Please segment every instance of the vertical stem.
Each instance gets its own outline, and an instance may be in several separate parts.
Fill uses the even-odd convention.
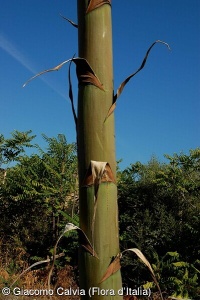
[[[86,14],[86,10],[88,5],[88,0],[78,0],[79,56],[86,59],[103,85],[104,91],[92,85],[79,86],[78,103],[78,122],[77,127],[78,149],[80,196],[80,226],[92,242],[92,221],[94,210],[94,187],[82,187],[82,183],[90,164],[90,160],[108,162],[110,165],[115,177],[116,175],[115,140],[114,127],[114,113],[104,122],[113,99],[112,35],[111,5],[105,4]],[[112,258],[118,254],[119,250],[118,218],[117,195],[117,188],[115,183],[101,183],[98,191],[97,208],[95,220],[94,235],[94,247],[99,259],[93,257],[82,249],[80,252],[80,287],[86,291],[93,287],[99,287],[104,290],[109,289],[115,290],[115,299],[122,299],[116,292],[122,287],[120,270],[99,285],[99,283],[110,263]],[[93,299],[103,299],[105,295],[94,294]],[[109,300],[109,294],[105,297]],[[83,298],[89,300],[89,296]]]

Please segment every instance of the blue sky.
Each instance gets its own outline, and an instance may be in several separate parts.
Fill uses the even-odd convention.
[[[164,153],[170,154],[183,152],[188,153],[189,149],[199,147],[200,126],[200,0],[194,0],[112,0],[113,24],[114,78],[115,91],[124,79],[139,67],[149,46],[158,38],[170,44],[171,52],[163,44],[158,44],[153,48],[145,67],[140,73],[129,82],[118,100],[115,112],[117,159],[123,158],[121,165],[122,169],[137,161],[146,162],[154,155],[162,160]],[[77,30],[61,18],[60,13],[76,22],[76,1],[52,0],[0,0],[0,133],[8,137],[13,130],[25,131],[30,129],[38,136],[34,141],[43,146],[42,133],[52,137],[62,132],[66,135],[68,142],[74,142],[76,137],[70,103],[68,99],[68,93],[67,66],[56,72],[46,74],[42,77],[36,79],[23,89],[22,84],[32,76],[40,71],[53,67],[77,53]],[[76,82],[74,77],[73,89],[76,98]]]

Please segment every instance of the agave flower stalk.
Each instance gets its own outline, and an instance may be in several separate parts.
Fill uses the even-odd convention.
[[[102,87],[97,87],[91,81],[86,85],[79,84],[78,101],[77,135],[78,143],[79,176],[80,190],[80,227],[84,231],[91,241],[99,259],[97,259],[82,249],[80,255],[80,287],[87,292],[92,287],[98,287],[103,290],[112,289],[116,292],[115,300],[123,298],[116,293],[122,286],[120,270],[104,281],[100,283],[102,277],[111,261],[119,252],[118,218],[116,176],[115,138],[114,123],[114,113],[105,121],[109,109],[113,102],[113,76],[112,37],[111,8],[110,1],[90,1],[88,7],[88,0],[78,0],[78,31],[79,57],[86,59],[101,83]],[[102,299],[106,296],[96,293],[91,297],[94,299]],[[107,300],[114,296],[107,295]],[[89,296],[84,296],[84,299],[89,299]]]

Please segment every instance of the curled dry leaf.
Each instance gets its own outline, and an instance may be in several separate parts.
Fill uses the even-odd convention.
[[[89,3],[86,13],[88,13],[97,8],[105,4],[107,4],[111,5],[111,0],[90,0]]]
[[[69,231],[79,229],[79,227],[78,227],[72,223],[67,223],[63,232],[60,237],[61,237],[66,233]]]
[[[125,250],[121,253],[123,253],[127,251],[131,251],[135,253],[148,268],[153,276],[155,276],[154,272],[151,266],[151,265],[147,259],[139,249],[135,248],[133,248]]]
[[[169,45],[163,41],[157,40],[151,45],[147,51],[145,56],[141,65],[136,72],[133,73],[129,76],[122,82],[117,90],[117,92],[114,96],[113,99],[113,103],[110,108],[107,115],[106,119],[111,115],[116,107],[116,102],[118,98],[121,94],[125,86],[129,81],[132,77],[133,77],[144,68],[145,65],[149,54],[154,45],[158,43],[161,43],[165,45],[170,49]]]
[[[77,228],[76,227],[74,224],[70,223],[68,223],[65,227],[64,231],[62,233],[58,238],[54,247],[53,252],[53,259],[49,272],[48,276],[48,280],[47,285],[48,283],[48,288],[50,291],[50,287],[51,279],[55,263],[55,259],[56,255],[57,247],[60,240],[66,232]]]
[[[109,163],[105,162],[100,162],[100,164],[97,163],[99,162],[91,161],[90,165],[87,171],[84,179],[82,184],[83,188],[85,186],[89,186],[94,185],[96,178],[101,178],[101,182],[111,182],[115,183],[115,179]]]
[[[48,280],[47,285],[48,283],[48,288],[50,291],[50,284],[53,271],[55,263],[57,247],[60,240],[64,235],[66,233],[72,230],[78,230],[80,234],[80,238],[81,244],[88,253],[89,251],[89,253],[97,258],[98,258],[94,250],[91,245],[90,241],[89,240],[83,231],[77,226],[72,223],[67,223],[64,230],[60,236],[58,238],[54,247],[53,251],[53,255],[52,264],[50,268],[48,276]]]
[[[77,68],[76,69],[77,77],[79,81],[79,84],[83,84],[83,85],[87,84],[91,84],[95,86],[104,91],[104,89],[101,83],[98,78],[95,74],[93,70],[89,64],[86,59],[80,58],[74,58],[73,61],[76,65]]]
[[[97,259],[98,257],[93,248],[88,238],[82,229],[75,225],[71,223],[67,223],[69,224],[66,224],[65,228],[61,236],[61,237],[67,232],[73,230],[78,230],[79,233],[80,243],[83,248],[92,255],[96,257]]]
[[[65,17],[60,14],[61,17],[66,20],[73,26],[76,28],[78,28],[78,25],[71,20]]]
[[[50,289],[50,285],[51,279],[52,274],[55,263],[56,253],[58,244],[60,240],[64,235],[66,233],[72,230],[78,230],[80,234],[80,242],[81,244],[88,253],[89,251],[89,253],[97,258],[99,258],[98,257],[93,248],[89,240],[84,232],[77,226],[72,223],[67,223],[64,230],[60,236],[58,238],[54,247],[53,252],[53,259],[51,267],[49,271],[48,278],[48,289]]]
[[[95,194],[94,192],[95,200],[97,200],[97,196],[100,183],[101,183],[101,178],[102,180],[103,175],[107,162],[91,161],[92,179],[93,177],[94,186]]]
[[[46,70],[43,71],[35,75],[26,81],[23,85],[24,88],[29,82],[38,77],[48,72],[57,71],[61,68],[62,68],[62,66],[72,60],[70,59],[68,60],[67,60],[63,62],[57,66],[53,68]]]
[[[92,227],[92,231],[93,249],[94,247],[94,227],[96,214],[99,185],[103,182],[115,182],[114,176],[111,169],[109,164],[107,162],[91,161],[90,164],[89,168],[87,171],[85,178],[81,187],[94,185],[94,208],[91,229]]]
[[[121,267],[120,263],[121,255],[120,253],[119,253],[110,264],[102,278],[100,282],[101,283],[107,279],[112,275],[118,271]]]
[[[125,252],[130,251],[134,252],[140,259],[148,268],[155,283],[158,289],[162,300],[163,300],[162,293],[159,285],[154,272],[152,268],[150,263],[144,255],[139,249],[135,248],[129,248],[131,249],[127,249],[122,252],[122,254]]]
[[[43,71],[39,73],[32,77],[24,83],[23,87],[24,87],[31,81],[37,77],[38,77],[48,72],[57,71],[64,65],[67,63],[72,61],[73,62],[76,64],[76,71],[79,83],[80,84],[86,85],[89,84],[93,85],[104,91],[103,87],[97,76],[95,74],[93,70],[89,64],[86,59],[82,58],[73,58],[63,62],[57,66],[53,68],[46,70]]]

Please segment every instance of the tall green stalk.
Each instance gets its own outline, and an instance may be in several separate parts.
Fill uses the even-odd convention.
[[[79,174],[80,190],[80,227],[86,234],[92,243],[99,260],[82,249],[80,252],[80,288],[86,291],[93,287],[99,287],[104,291],[106,289],[115,290],[115,299],[121,299],[117,292],[122,286],[120,270],[101,283],[100,282],[108,267],[112,260],[119,252],[118,214],[117,199],[117,188],[115,182],[104,182],[100,183],[99,188],[94,185],[85,186],[84,182],[91,165],[91,161],[106,162],[110,165],[114,178],[116,177],[115,137],[114,128],[114,113],[105,121],[107,115],[113,101],[113,79],[112,36],[111,7],[108,3],[102,5],[89,12],[86,13],[88,6],[88,0],[78,0],[78,27],[79,57],[86,59],[102,84],[103,90],[91,84],[85,85],[79,85],[78,104],[78,121],[77,125],[78,147]],[[95,292],[92,299],[102,299],[106,297]],[[95,207],[95,188],[98,188],[96,199],[96,213],[94,213]],[[89,299],[89,296],[84,296],[84,299]],[[107,294],[106,298],[112,297]]]

